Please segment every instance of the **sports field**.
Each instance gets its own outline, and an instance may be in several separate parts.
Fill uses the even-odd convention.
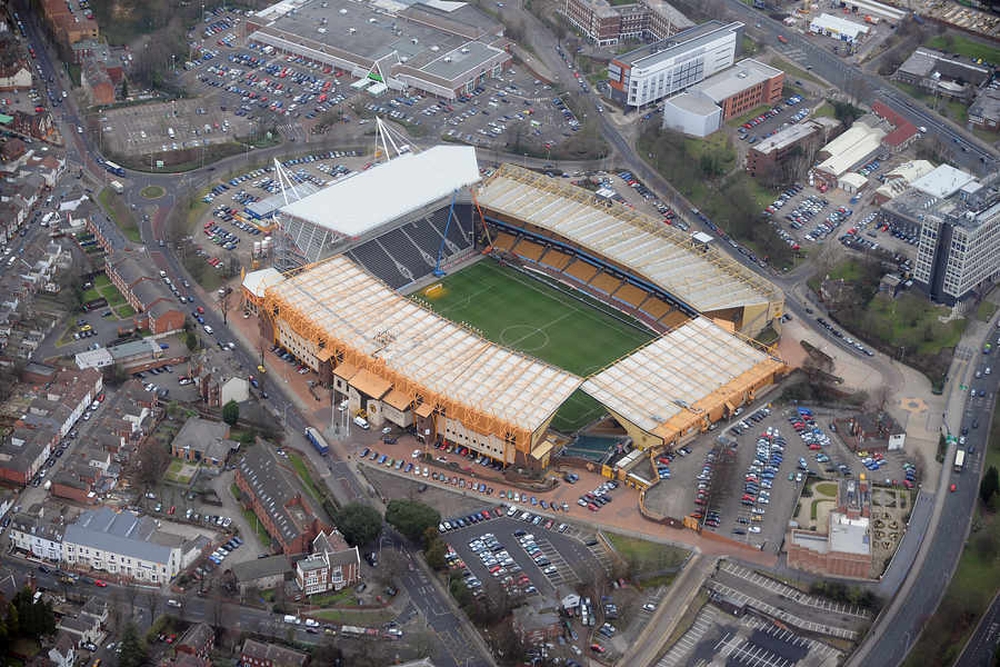
[[[492,260],[486,259],[443,279],[437,284],[414,295],[441,315],[479,330],[487,339],[521,351],[578,375],[586,376],[602,368],[652,339],[653,333],[622,315],[567,288],[565,292],[508,267],[502,267]],[[552,426],[560,431],[574,431],[602,414],[600,404],[578,390],[555,416]]]

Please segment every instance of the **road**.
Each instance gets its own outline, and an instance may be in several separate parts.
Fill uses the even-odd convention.
[[[956,663],[954,667],[991,667],[994,663],[994,659],[1000,639],[1000,594],[993,601],[990,607],[981,620],[973,635],[969,640],[962,654]]]
[[[946,428],[957,436],[962,425],[977,419],[981,428],[969,430],[967,447],[976,449],[968,458],[965,470],[959,473],[947,472],[954,457],[955,445],[950,446],[945,459],[945,472],[942,476],[935,497],[935,511],[913,567],[897,596],[879,618],[862,644],[849,661],[850,666],[875,665],[894,667],[904,660],[944,594],[964,547],[977,497],[980,477],[998,385],[997,374],[972,382],[974,367],[993,358],[981,353],[983,343],[996,336],[997,329],[992,322],[987,325],[973,323],[959,345],[946,388],[948,398],[945,420]],[[987,390],[987,396],[973,398],[959,387],[964,384]],[[954,492],[948,491],[952,482],[957,486]]]

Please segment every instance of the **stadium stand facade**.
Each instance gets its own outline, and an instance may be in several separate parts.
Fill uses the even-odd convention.
[[[493,235],[493,249],[519,258],[527,264],[619,308],[661,332],[700,313],[723,326],[749,336],[756,336],[770,326],[779,332],[785,297],[778,288],[710,245],[698,242],[686,233],[618,203],[598,199],[590,191],[510,164],[504,164],[480,187],[477,200]]]

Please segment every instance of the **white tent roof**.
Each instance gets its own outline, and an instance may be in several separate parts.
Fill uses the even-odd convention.
[[[357,237],[370,230],[421,208],[433,202],[450,196],[454,191],[478,182],[480,178],[475,149],[469,146],[437,146],[419,153],[408,153],[336,182],[318,192],[281,208],[281,214],[295,217],[345,236]]]

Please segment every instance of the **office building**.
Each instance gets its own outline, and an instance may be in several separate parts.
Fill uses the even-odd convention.
[[[607,71],[612,98],[623,107],[643,107],[680,92],[733,65],[742,43],[744,24],[736,22],[709,21],[652,44],[646,45],[611,60]]]
[[[625,5],[613,5],[606,0],[564,0],[559,10],[585,37],[600,46],[612,46],[628,40],[660,40],[694,25],[691,21],[669,4],[661,1],[646,1]]]

